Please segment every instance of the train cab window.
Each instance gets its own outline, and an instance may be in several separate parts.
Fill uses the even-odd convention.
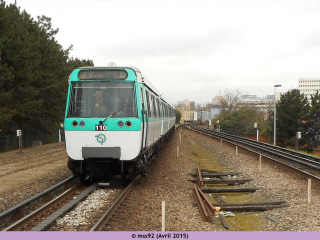
[[[115,117],[137,117],[137,111],[134,84],[133,82],[72,82],[71,90],[69,98],[69,105],[67,117],[80,117],[87,118],[106,117],[110,116]]]

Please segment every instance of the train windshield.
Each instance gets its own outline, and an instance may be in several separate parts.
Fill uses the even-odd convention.
[[[104,117],[137,117],[137,110],[135,96],[134,82],[72,82],[69,103],[69,107],[67,117],[97,118]]]

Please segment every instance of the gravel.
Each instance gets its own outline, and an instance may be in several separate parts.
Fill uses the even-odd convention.
[[[194,157],[190,150],[190,144],[197,144],[200,149],[208,152],[226,168],[231,171],[242,172],[246,178],[254,179],[240,187],[262,187],[262,189],[252,194],[253,199],[269,201],[287,201],[289,206],[264,212],[252,213],[235,213],[235,215],[259,215],[264,220],[258,223],[254,231],[320,231],[319,209],[320,205],[320,192],[319,183],[312,181],[312,200],[308,205],[307,188],[307,179],[304,175],[293,172],[274,163],[263,159],[261,173],[259,169],[259,156],[238,149],[238,156],[235,156],[235,147],[225,144],[221,147],[220,141],[195,133],[190,130],[178,129],[163,149],[160,157],[156,159],[153,165],[149,170],[147,177],[142,179],[139,184],[120,207],[115,216],[104,229],[111,231],[161,231],[161,203],[165,200],[166,208],[165,226],[167,231],[227,231],[222,226],[220,220],[215,218],[214,223],[203,222],[191,193],[192,183],[187,180],[192,179],[188,173],[195,172],[196,164]],[[180,131],[182,131],[182,143],[180,143]],[[179,157],[177,157],[177,147],[179,147]],[[232,223],[233,219],[228,221]]]
[[[75,231],[88,230],[96,223],[91,221],[94,219],[97,217],[97,212],[102,213],[100,210],[110,205],[113,201],[119,194],[121,191],[118,189],[98,189],[87,198],[86,200],[79,203],[75,209],[64,216],[64,217],[57,220],[56,225],[52,230],[57,231]]]
[[[289,205],[288,207],[271,210],[259,214],[269,217],[263,226],[258,229],[264,231],[320,231],[320,219],[319,215],[320,201],[320,185],[318,181],[312,180],[311,202],[308,204],[308,178],[304,175],[275,163],[265,159],[262,160],[262,166],[260,172],[259,161],[259,156],[239,149],[238,156],[235,156],[235,146],[224,143],[221,148],[220,140],[208,141],[208,137],[195,133],[187,133],[191,135],[193,140],[201,143],[202,148],[209,149],[213,152],[216,158],[222,163],[234,171],[243,172],[247,178],[253,178],[254,180],[244,185],[244,187],[261,187],[263,188],[252,195],[259,200],[262,197],[270,201],[280,201],[285,200]]]
[[[319,209],[320,205],[320,184],[312,179],[312,200],[308,204],[307,189],[308,179],[303,175],[289,170],[267,160],[262,159],[262,171],[259,170],[259,156],[252,154],[240,149],[235,157],[235,147],[224,143],[222,147],[220,141],[211,139],[206,136],[185,129],[179,128],[164,146],[159,157],[155,158],[149,168],[147,177],[141,178],[138,183],[120,206],[112,218],[103,230],[108,231],[162,231],[162,202],[165,201],[165,231],[225,231],[218,217],[214,217],[214,223],[203,222],[193,198],[191,189],[194,185],[189,180],[193,179],[189,173],[195,172],[196,166],[205,166],[200,157],[191,152],[191,145],[195,145],[202,151],[210,152],[211,160],[231,171],[242,172],[245,178],[250,178],[254,180],[238,187],[262,187],[262,189],[250,195],[253,199],[269,201],[287,201],[289,206],[264,212],[250,213],[246,214],[235,212],[235,217],[226,217],[229,223],[236,223],[239,216],[243,219],[258,215],[263,219],[252,231],[320,231]],[[58,221],[59,231],[67,231],[82,230],[79,226],[86,225],[88,220],[92,219],[90,215],[94,210],[107,203],[110,196],[103,188],[91,196],[94,201],[88,201],[81,204],[72,212],[64,218]],[[1,202],[17,201],[17,196],[14,194],[6,196]],[[28,194],[39,192],[32,186],[25,186],[28,190]],[[230,230],[238,230],[232,224]],[[177,147],[179,147],[179,156],[177,156]],[[48,179],[48,186],[53,181]],[[180,143],[180,132],[182,137],[182,143]],[[45,187],[42,182],[41,187]]]

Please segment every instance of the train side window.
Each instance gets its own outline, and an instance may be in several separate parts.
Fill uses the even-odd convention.
[[[157,103],[156,101],[157,105],[157,114],[159,119],[161,117],[160,112],[160,107],[159,103],[160,105],[159,100],[157,97]]]
[[[153,96],[154,111],[154,115],[156,119],[158,117],[157,102],[157,98],[156,100],[155,96]]]
[[[153,93],[150,94],[151,98],[151,104],[152,112],[151,110],[152,116],[153,119],[155,116],[154,102],[154,98],[152,94]]]
[[[161,113],[161,118],[165,117],[163,115],[163,102],[161,102],[161,111],[160,109]]]
[[[157,104],[158,114],[158,118],[161,118],[160,109],[159,99],[157,99]]]
[[[156,117],[159,118],[160,117],[159,110],[159,103],[158,98],[155,98],[156,112]]]
[[[168,112],[167,105],[165,105],[165,116],[168,117]]]
[[[148,108],[148,117],[152,117],[151,109],[150,96],[149,92],[147,90],[146,92],[146,96]]]
[[[156,111],[155,104],[155,100],[153,95],[151,95],[152,99],[153,115],[153,117],[156,118]]]
[[[157,115],[157,108],[156,99],[154,96],[154,102],[153,100],[154,104],[154,108],[155,118],[159,117]]]

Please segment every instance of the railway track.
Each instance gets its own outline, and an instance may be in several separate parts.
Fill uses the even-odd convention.
[[[309,176],[315,179],[320,180],[320,158],[311,156],[283,148],[265,143],[241,137],[224,133],[209,129],[202,128],[195,126],[186,126],[187,128],[210,137],[215,138],[220,140],[222,145],[224,141],[225,142],[241,148],[258,155],[260,155],[260,160],[263,156],[263,158],[268,159],[274,161],[291,169],[293,169]]]
[[[73,197],[79,195],[79,192],[83,193],[85,188],[79,183],[78,183],[67,190],[42,206],[34,211],[23,217],[1,231],[26,231],[33,230],[37,231],[46,230],[55,220],[57,218],[63,214],[67,211],[71,209],[72,205],[68,205]],[[57,211],[54,210],[58,209],[56,208],[61,209],[61,213],[57,214]],[[77,200],[81,200],[79,197]],[[74,202],[75,205],[78,202]],[[89,189],[92,191],[92,188]],[[52,216],[54,212],[54,216]]]
[[[52,231],[57,220],[75,208],[75,206],[85,199],[96,190],[100,186],[104,186],[104,184],[94,183],[88,187],[84,186],[80,183],[78,183],[50,201],[31,213],[21,218],[15,222],[1,230],[4,231]],[[121,193],[112,203],[93,225],[89,231],[96,231],[100,230],[109,219],[129,192],[131,191],[136,182],[140,178],[139,174]],[[21,207],[21,205],[27,204],[23,202],[12,208],[0,214],[3,218],[11,214]],[[30,199],[24,202],[36,201],[35,199]],[[45,190],[46,193],[50,192],[50,190]]]
[[[90,230],[91,231],[99,231],[107,222],[111,217],[114,212],[116,211],[120,204],[125,198],[132,189],[140,177],[142,175],[138,175],[124,190],[119,196],[110,206],[94,225]]]
[[[0,222],[6,222],[11,223],[13,218],[13,220],[17,220],[22,218],[28,215],[28,210],[27,208],[34,204],[41,202],[45,203],[46,202],[50,201],[53,197],[52,196],[58,193],[58,194],[64,191],[70,187],[71,186],[75,184],[74,181],[76,178],[76,176],[72,176],[51,187],[20,203],[0,213]]]

